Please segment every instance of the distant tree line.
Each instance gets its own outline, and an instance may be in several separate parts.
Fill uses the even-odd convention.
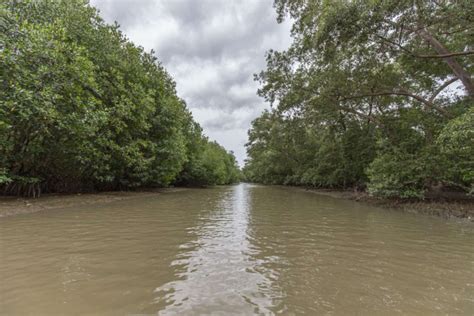
[[[148,186],[229,184],[238,180],[239,172],[234,156],[216,143],[210,141],[203,135],[201,127],[194,121],[184,101],[177,96],[174,81],[152,53],[148,53],[128,40],[121,32],[118,25],[107,25],[87,2],[79,0],[49,1],[24,0],[20,1],[1,1],[0,10],[0,194],[19,194],[35,196],[41,192],[66,192],[88,190],[115,190]]]
[[[353,188],[366,189],[372,194],[387,197],[423,198],[428,190],[441,188],[474,193],[474,82],[472,75],[474,68],[474,6],[471,0],[447,1],[380,0],[374,1],[275,0],[275,6],[280,21],[289,15],[293,22],[292,32],[293,42],[290,48],[284,52],[270,51],[267,55],[267,69],[256,76],[262,85],[259,94],[273,105],[272,110],[265,112],[254,121],[250,130],[247,148],[249,158],[244,169],[246,180],[266,183],[300,185],[328,188]]]

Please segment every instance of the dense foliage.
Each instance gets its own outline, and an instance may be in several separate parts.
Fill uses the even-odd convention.
[[[238,180],[238,171],[234,156],[215,143],[207,140],[198,124],[194,121],[183,100],[177,97],[174,82],[154,56],[131,43],[120,31],[118,25],[107,25],[86,1],[35,1],[2,1],[0,8],[0,188],[5,194],[20,194],[37,195],[40,190],[49,192],[87,190],[121,189],[145,186],[165,186],[176,183],[183,185],[226,184]]]
[[[427,190],[443,188],[472,192],[474,179],[474,82],[471,76],[474,69],[474,7],[470,0],[450,1],[418,1],[378,0],[372,1],[276,0],[275,4],[280,21],[289,15],[293,22],[292,32],[293,44],[284,52],[270,51],[267,56],[267,69],[256,76],[262,84],[259,94],[273,105],[272,109],[255,120],[249,132],[248,159],[244,172],[248,180],[257,182],[344,188],[352,187],[366,189],[373,194],[392,197],[423,197]]]

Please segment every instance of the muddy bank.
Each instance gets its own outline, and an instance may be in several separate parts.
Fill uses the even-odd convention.
[[[105,203],[160,194],[175,191],[188,190],[188,188],[169,188],[135,192],[127,191],[74,194],[48,194],[36,199],[0,196],[0,218],[14,215],[31,213],[53,209],[75,206]],[[445,218],[459,218],[469,220],[474,222],[474,199],[458,200],[457,201],[428,199],[423,201],[409,201],[397,199],[384,199],[371,197],[367,193],[363,192],[319,189],[311,189],[299,187],[291,187],[299,190],[303,190],[329,196],[336,198],[341,198],[406,212],[437,216]]]
[[[35,199],[28,198],[8,197],[0,196],[0,218],[14,215],[31,213],[48,210],[74,206],[106,203],[134,198],[142,197],[181,190],[187,190],[184,188],[168,188],[166,189],[161,189],[146,191],[133,192],[129,191],[109,192],[78,194],[47,194]]]
[[[422,214],[442,217],[447,219],[452,218],[459,218],[469,220],[474,222],[474,199],[470,198],[455,200],[438,199],[414,200],[390,199],[377,198],[369,196],[366,192],[362,192],[316,189],[300,188],[300,189],[337,198],[341,198],[369,204],[387,208],[394,209],[410,213]]]

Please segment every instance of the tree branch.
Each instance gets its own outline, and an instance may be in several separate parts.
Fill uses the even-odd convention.
[[[450,57],[461,56],[474,55],[474,51],[472,50],[469,51],[457,52],[443,54],[433,55],[419,55],[415,54],[414,56],[420,58],[445,58]]]
[[[456,77],[453,78],[449,80],[444,83],[434,92],[429,100],[429,102],[433,102],[436,97],[447,87],[451,84],[460,79]]]
[[[465,69],[452,57],[443,58],[446,63],[451,69],[456,76],[460,79],[464,86],[468,94],[472,98],[474,98],[474,83],[471,79],[470,73]],[[424,28],[417,31],[417,34],[424,40],[432,46],[435,51],[441,55],[447,55],[451,54],[446,47],[433,36],[427,29]]]
[[[398,43],[388,39],[384,37],[377,34],[375,36],[382,40],[383,41],[388,42],[388,43],[393,45],[399,48],[404,51],[410,55],[414,57],[416,57],[416,55],[414,53],[407,49],[405,47]]]
[[[474,55],[474,50],[471,50],[459,52],[446,53],[442,54],[428,55],[424,55],[416,54],[408,49],[406,48],[402,45],[389,39],[379,35],[375,35],[380,39],[399,48],[410,55],[411,56],[417,58],[434,58],[432,59],[439,58],[446,58],[450,57],[463,56]]]
[[[382,126],[383,126],[382,122],[374,116],[365,114],[354,109],[349,107],[339,106],[338,107],[339,109],[346,112],[354,114],[364,119],[366,119]]]
[[[424,104],[430,108],[435,109],[443,115],[449,118],[449,113],[443,108],[437,106],[432,102],[412,93],[407,90],[402,88],[397,91],[383,91],[379,92],[362,94],[343,97],[340,100],[344,101],[349,100],[369,97],[378,96],[404,96],[412,98]]]

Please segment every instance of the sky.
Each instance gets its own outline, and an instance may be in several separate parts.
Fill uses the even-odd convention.
[[[154,50],[156,55],[176,82],[178,95],[185,100],[195,119],[203,128],[205,134],[212,140],[216,140],[228,150],[232,150],[241,166],[246,156],[244,145],[247,141],[247,132],[253,119],[269,106],[256,93],[260,83],[254,81],[253,75],[265,69],[265,54],[269,49],[284,50],[290,45],[290,23],[287,21],[280,24],[276,23],[276,12],[273,6],[273,0],[91,0],[91,4],[99,9],[101,16],[109,23],[117,22],[126,36],[136,44],[144,47],[146,51]]]

